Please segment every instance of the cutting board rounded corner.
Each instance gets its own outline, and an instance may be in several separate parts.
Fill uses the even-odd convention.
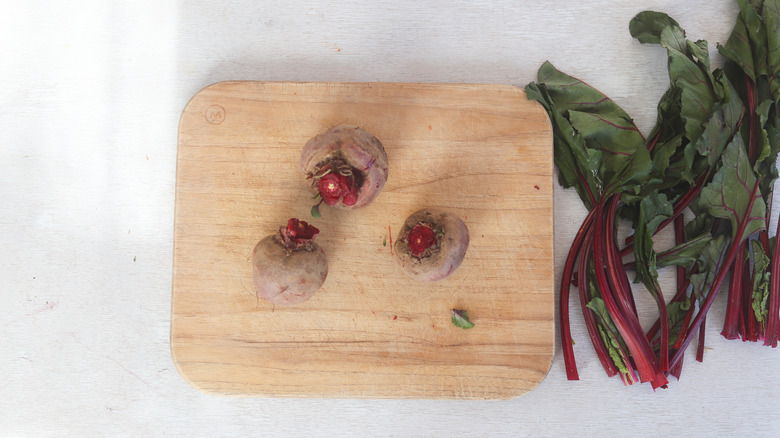
[[[215,392],[201,386],[199,386],[195,380],[191,379],[183,368],[182,362],[177,358],[176,346],[172,341],[170,344],[170,349],[171,359],[177,372],[182,379],[193,388],[197,390],[206,394],[211,395],[218,396],[223,394],[219,392]],[[174,330],[173,324],[173,319],[172,317],[171,327],[172,337]]]
[[[171,359],[177,372],[184,382],[197,391],[210,396],[221,397],[251,396],[256,397],[273,397],[274,394],[257,393],[249,394],[235,393],[231,391],[226,391],[204,386],[199,384],[197,379],[190,377],[185,369],[184,370],[183,363],[177,357],[176,348],[172,342],[170,346]],[[208,383],[208,381],[204,381],[204,383]]]
[[[517,89],[522,93],[522,97],[534,110],[538,112],[538,118],[546,124],[546,129],[549,133],[550,140],[549,145],[551,151],[553,147],[552,123],[548,114],[546,110],[543,105],[539,102],[532,99],[528,99],[525,89],[519,86],[512,85],[510,86]],[[552,165],[552,159],[551,161],[551,167]]]
[[[226,80],[212,83],[205,86],[192,95],[180,112],[178,127],[178,133],[181,134],[185,116],[191,111],[191,107],[204,95],[210,93],[219,93],[219,89],[228,86],[229,84],[233,84],[241,82],[251,82],[249,81],[242,81]]]

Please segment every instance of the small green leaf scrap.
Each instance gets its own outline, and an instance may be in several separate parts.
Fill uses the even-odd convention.
[[[454,325],[463,329],[469,329],[474,327],[474,323],[469,320],[468,314],[466,310],[451,309],[451,320]]]
[[[314,218],[320,218],[321,216],[320,210],[319,208],[320,204],[315,204],[311,209],[311,216]]]

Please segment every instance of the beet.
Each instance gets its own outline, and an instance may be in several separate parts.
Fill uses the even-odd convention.
[[[423,209],[415,212],[407,218],[396,239],[394,246],[394,255],[396,260],[406,272],[416,279],[423,281],[437,281],[445,278],[452,274],[461,264],[469,244],[469,234],[466,225],[459,217],[443,211],[432,209]]]
[[[304,146],[301,155],[301,170],[310,183],[313,191],[321,201],[312,210],[313,215],[317,216],[320,203],[343,209],[358,209],[371,203],[381,191],[388,178],[388,160],[383,146],[377,138],[359,127],[346,125],[339,125],[310,139]]]
[[[288,305],[301,303],[309,299],[323,284],[328,274],[328,265],[324,250],[312,240],[320,232],[317,228],[295,218],[289,220],[287,226],[280,227],[279,233],[262,238],[254,248],[252,258],[254,288],[257,295],[275,304]]]

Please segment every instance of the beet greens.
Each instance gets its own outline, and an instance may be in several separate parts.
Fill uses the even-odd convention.
[[[741,11],[729,42],[717,48],[726,58],[724,69],[711,69],[707,42],[687,40],[684,30],[666,13],[642,12],[629,22],[630,34],[643,44],[657,44],[667,50],[669,88],[659,101],[657,122],[647,138],[642,135],[626,112],[599,91],[545,62],[538,71],[538,81],[526,85],[526,96],[541,103],[550,118],[554,136],[554,157],[562,187],[574,187],[588,212],[568,252],[560,285],[560,308],[561,340],[568,379],[578,379],[569,321],[570,286],[576,286],[589,338],[608,376],[619,374],[625,385],[650,381],[652,388],[665,387],[669,375],[680,377],[684,353],[698,333],[697,361],[703,359],[704,329],[707,313],[730,273],[730,289],[724,336],[729,337],[738,332],[747,340],[763,339],[766,345],[776,346],[780,327],[780,257],[776,255],[780,239],[769,239],[767,229],[773,185],[778,173],[775,164],[780,146],[780,123],[777,112],[780,77],[780,0],[739,2]],[[641,290],[631,285],[629,273],[656,300],[658,321],[647,331],[642,328],[633,296]],[[664,294],[658,281],[659,269],[674,265],[678,277],[675,294]],[[660,252],[655,248],[654,235],[672,223],[676,245]],[[618,223],[629,220],[634,232],[621,247],[618,242]]]
[[[772,189],[778,174],[775,163],[780,143],[780,122],[777,111],[777,103],[780,96],[780,0],[761,2],[740,2],[740,11],[734,28],[726,44],[718,47],[719,51],[728,61],[724,69],[745,103],[745,120],[740,129],[746,148],[747,158],[759,180],[759,190],[766,205],[771,207]],[[777,314],[780,309],[780,287],[771,287],[771,272],[772,266],[780,273],[778,257],[774,257],[767,229],[759,230],[756,238],[742,243],[731,273],[726,314],[721,334],[728,339],[741,338],[746,341],[764,340],[765,345],[776,346],[780,327]],[[768,224],[771,209],[767,207],[765,220]]]

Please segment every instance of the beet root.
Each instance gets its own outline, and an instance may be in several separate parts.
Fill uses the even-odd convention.
[[[301,303],[309,299],[322,285],[327,278],[328,270],[327,258],[322,248],[311,240],[320,231],[305,222],[290,218],[287,227],[281,227],[279,233],[265,237],[256,244],[252,256],[254,289],[257,295],[277,305],[289,305]]]
[[[405,271],[413,277],[421,281],[437,281],[445,278],[452,274],[462,263],[469,244],[469,234],[466,225],[459,217],[443,211],[432,209],[423,209],[415,212],[407,218],[394,243],[394,255],[395,259]]]
[[[310,139],[303,147],[301,155],[301,170],[311,184],[312,190],[321,199],[313,211],[318,210],[320,203],[343,209],[358,209],[371,203],[380,193],[388,178],[388,162],[386,153],[382,144],[376,137],[359,127],[347,125],[338,125]]]

